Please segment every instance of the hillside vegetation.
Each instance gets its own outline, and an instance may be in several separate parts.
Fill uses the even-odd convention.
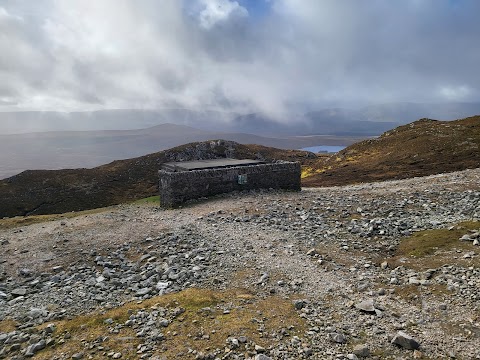
[[[158,194],[158,171],[164,162],[200,159],[209,159],[226,157],[263,159],[270,161],[275,159],[297,161],[308,164],[316,157],[311,153],[303,151],[282,150],[256,145],[243,145],[230,141],[217,140],[205,142],[193,143],[136,158],[116,161],[108,164],[90,169],[38,170],[29,170],[12,177],[0,181],[0,217],[6,217],[61,213],[91,209],[128,202]]]
[[[428,119],[422,119],[387,132],[375,139],[366,140],[350,146],[332,156],[320,158],[314,166],[304,169],[303,185],[308,186],[322,186],[339,185],[423,176],[480,167],[480,115],[464,119],[453,121],[439,121]]]
[[[61,213],[91,209],[128,202],[147,197],[157,195],[158,170],[163,162],[231,157],[242,159],[249,158],[255,159],[299,161],[303,165],[302,186],[327,186],[416,177],[480,167],[480,115],[465,119],[446,122],[427,119],[422,119],[386,132],[378,138],[359,142],[331,156],[313,154],[305,151],[284,150],[255,145],[242,145],[232,141],[218,140],[188,144],[137,158],[117,161],[91,169],[45,170],[31,170],[0,181],[0,217],[6,217]]]

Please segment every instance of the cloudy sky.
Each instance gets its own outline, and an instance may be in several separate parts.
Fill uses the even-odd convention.
[[[264,112],[272,115],[300,109],[405,101],[425,102],[480,101],[480,0],[236,0],[0,0],[0,111],[23,110],[82,110],[128,108],[150,109],[172,107]]]

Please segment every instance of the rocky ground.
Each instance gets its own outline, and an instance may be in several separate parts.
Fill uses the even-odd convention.
[[[480,169],[399,181],[303,190],[299,193],[263,191],[226,195],[189,204],[181,209],[163,210],[151,205],[121,205],[92,214],[0,230],[0,359],[22,359],[28,357],[47,359],[143,358],[148,359],[389,359],[480,359],[480,265],[478,243],[480,235]]]

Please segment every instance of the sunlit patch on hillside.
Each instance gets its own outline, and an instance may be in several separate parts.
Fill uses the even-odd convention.
[[[327,170],[329,168],[317,168],[317,169],[310,167],[302,167],[301,176],[302,179],[318,174],[319,174]]]

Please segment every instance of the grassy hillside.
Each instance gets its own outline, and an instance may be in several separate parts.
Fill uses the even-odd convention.
[[[91,169],[39,170],[30,170],[0,181],[0,217],[62,213],[97,208],[127,202],[157,194],[158,184],[158,171],[162,163],[172,161],[219,158],[223,157],[250,158],[260,158],[268,160],[278,159],[298,161],[308,164],[312,161],[313,154],[305,151],[283,150],[254,145],[243,145],[228,141],[217,140],[205,142],[193,143],[136,158],[117,161]]]
[[[316,156],[309,152],[277,149],[256,145],[242,145],[231,141],[219,140],[187,144],[168,150],[132,159],[117,161],[91,169],[41,170],[26,171],[18,175],[0,181],[0,217],[63,213],[98,208],[156,195],[158,177],[157,172],[163,162],[174,161],[219,158],[223,157],[274,159],[299,161],[303,164],[302,181],[303,186],[326,186],[415,177],[480,167],[480,115],[469,118],[447,122],[423,119],[387,132],[378,138],[359,142],[331,156]]]
[[[383,180],[408,178],[480,167],[480,115],[464,119],[446,122],[427,119],[422,119],[386,132],[378,138],[364,141],[352,145],[332,156],[320,158],[314,166],[305,168],[303,182],[304,186],[320,186],[339,185]]]

